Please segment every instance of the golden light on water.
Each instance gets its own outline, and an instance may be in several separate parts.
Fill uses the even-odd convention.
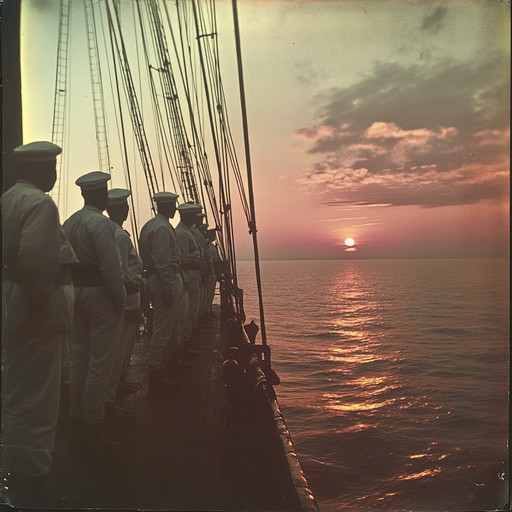
[[[415,473],[402,475],[398,477],[398,480],[414,480],[427,477],[432,477],[438,474],[442,471],[442,467],[436,467],[432,469],[426,469],[423,471]]]

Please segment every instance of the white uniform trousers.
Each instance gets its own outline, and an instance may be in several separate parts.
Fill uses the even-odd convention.
[[[2,471],[4,479],[9,474],[21,478],[35,478],[45,475],[49,472],[51,461],[59,410],[62,362],[68,335],[63,329],[62,332],[45,330],[47,317],[42,323],[35,319],[19,324],[17,328],[11,331],[4,330],[2,338]],[[22,312],[22,303],[18,309],[16,301],[20,295],[18,284],[6,281],[3,288],[6,311],[10,308],[15,314]],[[60,287],[66,302],[69,294],[65,291],[72,285],[65,285]],[[66,314],[65,309],[58,312],[63,319]],[[69,299],[72,307],[72,293]],[[66,308],[65,302],[60,302]]]
[[[123,372],[125,369],[125,362],[128,358],[136,338],[139,325],[135,322],[127,322],[125,317],[123,323],[121,333],[117,349],[115,358],[106,392],[106,404],[112,404],[115,402],[117,391]]]
[[[187,346],[190,341],[192,335],[192,331],[196,324],[200,305],[200,270],[190,270],[186,272],[188,282],[187,284],[187,288],[189,299],[189,306],[184,326],[183,338],[185,347]]]
[[[178,338],[180,313],[182,309],[183,293],[183,281],[181,276],[178,272],[173,278],[173,284],[172,294],[170,302],[164,299],[163,286],[161,282],[157,276],[151,275],[149,281],[149,292],[153,308],[153,328],[150,342],[149,353],[149,363],[150,371],[155,372],[161,370],[163,367],[167,356],[166,349],[172,350],[177,347]]]
[[[83,417],[84,424],[98,424],[103,422],[105,409],[106,391],[114,361],[123,321],[123,311],[117,308],[104,287],[76,287],[75,292],[75,314],[70,343],[69,367],[70,379],[70,413],[72,417]]]

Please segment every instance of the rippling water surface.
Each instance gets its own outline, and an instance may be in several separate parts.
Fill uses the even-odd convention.
[[[489,510],[502,508],[507,500],[508,375],[509,347],[509,265],[507,260],[467,260],[292,261],[262,262],[264,297],[268,341],[272,348],[273,365],[283,381],[276,391],[304,470],[322,510],[386,509],[429,510]],[[257,320],[253,263],[239,262],[239,281],[244,286],[247,318]]]

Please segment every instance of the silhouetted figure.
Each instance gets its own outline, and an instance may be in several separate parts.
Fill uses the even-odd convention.
[[[127,295],[124,311],[123,325],[115,359],[106,394],[106,415],[117,422],[130,422],[136,418],[134,414],[119,407],[116,401],[117,395],[133,394],[138,389],[126,381],[126,376],[131,354],[137,335],[141,318],[141,297],[140,290],[143,285],[142,276],[142,261],[138,255],[127,231],[122,228],[123,224],[127,218],[129,212],[128,197],[132,194],[129,190],[116,188],[108,191],[108,198],[107,211],[110,219],[113,223],[115,228],[115,236],[121,259],[124,285]]]
[[[71,321],[72,299],[64,288],[70,288],[71,278],[68,264],[76,260],[62,232],[56,205],[46,193],[52,189],[56,180],[56,156],[61,153],[61,148],[49,142],[34,142],[16,148],[13,153],[18,180],[2,197],[3,287],[2,358],[2,490],[5,494],[4,500],[16,506],[33,506],[40,503],[44,488],[44,482],[50,468],[59,408],[63,356]],[[61,246],[65,257],[61,266]]]
[[[205,327],[209,324],[207,316],[209,309],[209,305],[207,304],[208,298],[208,285],[211,268],[210,255],[208,249],[208,241],[206,237],[207,224],[203,224],[204,214],[202,213],[198,215],[197,223],[193,230],[197,233],[196,237],[201,248],[202,267],[201,268],[201,300],[198,315],[198,327]]]
[[[215,294],[216,283],[221,280],[221,259],[217,247],[214,243],[216,239],[216,229],[206,229],[207,249],[209,257],[209,270],[205,303],[207,313],[211,315],[211,309]]]
[[[178,195],[170,192],[160,192],[155,194],[153,198],[156,204],[157,212],[156,216],[145,224],[141,230],[139,245],[144,268],[149,274],[149,293],[153,308],[153,327],[150,343],[149,366],[150,372],[149,379],[150,391],[162,391],[172,386],[173,382],[164,375],[165,362],[173,356],[178,344],[179,317],[183,307],[184,285],[180,269],[180,259],[174,229],[168,220],[175,216]]]
[[[201,256],[201,250],[191,229],[197,221],[197,215],[202,210],[199,205],[186,203],[180,205],[178,209],[181,219],[176,228],[176,233],[181,263],[181,267],[185,272],[187,280],[187,290],[189,298],[189,307],[185,318],[183,330],[183,345],[185,350],[191,350],[190,343],[193,330],[196,324],[200,305],[200,272],[202,263]]]
[[[126,297],[119,251],[116,242],[114,224],[102,213],[108,204],[107,185],[110,175],[99,171],[93,171],[77,179],[76,184],[80,186],[85,203],[84,207],[69,218],[64,224],[64,229],[80,263],[73,271],[73,280],[75,287],[75,313],[70,345],[69,369],[70,375],[70,412],[75,432],[81,435],[84,441],[96,446],[102,446],[111,441],[104,436],[105,395],[120,336]]]

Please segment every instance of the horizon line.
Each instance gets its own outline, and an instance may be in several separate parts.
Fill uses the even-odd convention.
[[[409,257],[405,256],[401,257],[388,257],[384,256],[380,257],[368,257],[346,258],[341,257],[319,258],[310,257],[294,258],[260,258],[260,261],[338,261],[359,261],[364,260],[364,261],[397,260],[459,260],[457,259],[465,260],[488,259],[510,259],[510,255],[495,255],[493,256],[465,256],[441,257],[415,256]],[[254,258],[237,258],[237,261],[254,262]]]

